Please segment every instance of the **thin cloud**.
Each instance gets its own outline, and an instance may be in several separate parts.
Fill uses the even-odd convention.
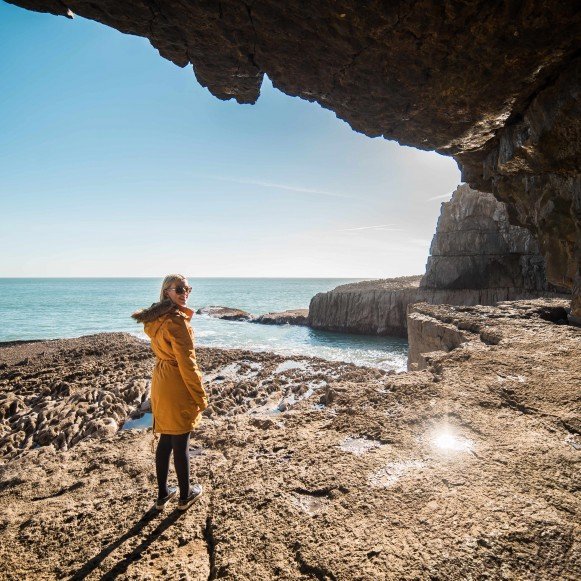
[[[430,247],[431,243],[431,240],[423,239],[413,238],[409,241],[413,244],[420,247]]]
[[[404,231],[399,228],[391,228],[396,224],[388,224],[386,225],[380,225],[368,226],[352,228],[348,228],[339,230],[340,231],[351,231],[372,230],[376,230],[399,231]]]
[[[233,183],[278,189],[288,191],[305,194],[311,194],[352,199],[355,197],[344,193],[332,192],[315,188],[311,188],[286,184],[282,184],[259,180],[255,180],[238,178],[228,178],[220,176],[203,176],[211,179]]]
[[[427,199],[426,201],[432,201],[444,199],[448,198],[452,196],[452,192],[449,193],[432,197]]]

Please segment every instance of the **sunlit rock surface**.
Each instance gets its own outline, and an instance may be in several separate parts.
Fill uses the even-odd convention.
[[[318,293],[311,301],[309,312],[309,325],[314,328],[353,333],[407,336],[407,306],[417,302],[458,305],[492,305],[500,301],[515,300],[542,296],[570,298],[567,294],[555,292],[555,288],[547,283],[544,258],[540,255],[537,242],[527,229],[509,224],[506,206],[491,195],[475,191],[464,183],[456,189],[450,201],[443,203],[424,277],[409,277],[354,283],[343,285],[325,293]]]
[[[213,318],[235,321],[247,321],[252,319],[253,315],[245,311],[235,308],[220,306],[205,306],[197,310],[195,314],[202,315],[206,315]]]
[[[535,324],[527,325],[530,329],[547,327],[541,321],[547,321],[557,325],[568,326],[567,314],[570,303],[566,300],[541,298],[530,300],[501,302],[494,306],[467,306],[431,305],[424,303],[410,305],[408,312],[408,336],[409,340],[408,367],[412,369],[423,369],[430,366],[431,359],[454,350],[467,343],[476,346],[480,343],[484,345],[499,345],[503,336],[498,327],[496,319],[504,320],[505,325],[511,318],[533,320]],[[581,341],[581,330],[571,327],[571,336]],[[524,341],[527,335],[532,339],[531,333],[527,332],[519,340]],[[576,366],[580,366],[579,362],[572,362]]]
[[[324,293],[318,293],[310,301],[308,323],[312,328],[333,331],[377,335],[406,336],[406,310],[409,303],[417,302],[424,293],[419,288],[422,276],[414,276],[346,284]]]
[[[455,308],[425,305],[417,312],[437,325],[450,325],[466,334],[466,340],[448,352],[424,353],[425,370],[399,374],[312,359],[292,360],[270,354],[200,349],[200,363],[210,389],[210,404],[224,403],[195,430],[191,448],[192,470],[206,491],[198,504],[184,514],[171,505],[161,515],[151,510],[156,493],[151,431],[121,431],[114,435],[94,434],[60,451],[50,443],[3,457],[0,469],[0,578],[38,578],[231,579],[435,579],[504,578],[575,579],[580,568],[578,483],[581,421],[579,414],[581,329],[559,323],[560,306],[536,301],[492,307]],[[132,337],[114,334],[70,340],[53,350],[52,341],[0,348],[1,389],[32,403],[32,380],[38,379],[36,402],[54,401],[57,408],[70,396],[52,387],[58,373],[69,378],[70,393],[85,393],[97,361],[104,378],[98,391],[106,396],[108,383],[116,383],[120,395],[131,390],[131,378],[149,373],[154,362],[145,344]],[[94,401],[94,414],[106,408],[104,396]],[[288,405],[274,412],[278,398],[285,396]],[[111,356],[96,353],[107,341]],[[11,426],[10,416],[0,420],[3,426]],[[52,367],[56,375],[37,373]]]
[[[87,439],[111,436],[129,419],[150,411],[149,394],[153,360],[149,343],[124,333],[108,333],[72,339],[31,342],[0,343],[0,459],[13,459],[28,450],[49,446],[60,451],[66,451]],[[212,401],[205,412],[207,418],[251,411],[257,408],[276,414],[282,405],[287,409],[305,397],[323,389],[340,374],[345,375],[350,368],[353,373],[359,369],[352,365],[315,359],[295,359],[269,354],[201,347],[197,349],[197,357],[203,372],[208,394]],[[373,369],[364,373],[362,377],[382,375],[386,372]]]
[[[549,291],[546,278],[544,258],[540,255],[538,244],[528,229],[510,225],[505,204],[498,202],[492,195],[472,190],[467,184],[462,184],[455,190],[450,201],[443,203],[435,234],[431,246],[425,274],[420,284],[421,288],[444,289],[488,289],[511,288],[533,291]]]
[[[285,311],[266,313],[255,318],[252,322],[256,323],[274,325],[283,325],[287,324],[303,326],[307,325],[308,313],[308,309],[293,309]]]
[[[454,156],[462,168],[463,180],[479,191],[492,191],[508,205],[511,220],[532,230],[546,259],[549,282],[574,290],[573,309],[581,318],[581,238],[580,117],[579,94],[581,67],[578,55],[581,13],[574,2],[526,0],[522,2],[454,1],[389,2],[344,0],[317,2],[290,0],[167,2],[95,0],[10,0],[15,4],[34,10],[70,16],[74,13],[106,24],[126,33],[147,37],[163,56],[181,67],[192,64],[197,80],[220,99],[234,98],[241,103],[254,103],[265,73],[282,92],[314,101],[334,111],[357,131]]]

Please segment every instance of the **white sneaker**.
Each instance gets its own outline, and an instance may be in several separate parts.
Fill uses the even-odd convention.
[[[164,510],[169,501],[176,497],[178,491],[178,487],[168,487],[168,495],[162,498],[158,498],[156,502],[155,507],[158,511]]]
[[[203,491],[202,485],[197,483],[190,487],[190,493],[187,499],[182,500],[181,498],[178,502],[178,510],[186,511],[201,495]]]

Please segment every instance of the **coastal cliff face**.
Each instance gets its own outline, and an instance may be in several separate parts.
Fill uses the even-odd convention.
[[[475,191],[466,184],[461,184],[454,192],[450,201],[443,203],[435,234],[431,246],[425,274],[420,284],[421,288],[442,289],[476,289],[515,288],[534,291],[548,291],[545,269],[545,262],[539,251],[538,244],[529,230],[510,224],[505,204],[498,202],[492,195]]]
[[[419,345],[426,369],[399,374],[308,358],[289,360],[274,354],[200,348],[200,364],[213,407],[193,434],[190,451],[192,472],[205,489],[199,503],[183,514],[173,502],[163,514],[151,509],[157,492],[151,430],[88,434],[65,449],[57,440],[29,447],[19,432],[20,410],[9,409],[0,420],[1,432],[13,434],[16,448],[0,450],[0,577],[8,579],[248,579],[266,581],[274,579],[451,579],[502,578],[577,579],[579,568],[579,460],[581,421],[579,417],[580,329],[555,323],[561,307],[538,301],[494,307],[415,306],[414,314],[423,316],[422,341],[430,323],[434,344]],[[74,395],[86,402],[86,421],[112,413],[106,394],[114,391],[125,401],[134,400],[132,377],[149,375],[155,361],[146,344],[128,335],[108,334],[76,339],[0,346],[0,390],[12,393],[30,408],[52,409],[48,424],[63,426],[72,417],[65,403]],[[87,399],[98,368],[103,398]],[[68,393],[57,388],[63,377],[70,384]]]
[[[421,276],[416,276],[374,281],[366,281],[339,286],[331,291],[315,295],[311,300],[309,308],[308,325],[313,328],[331,331],[376,335],[406,336],[406,306],[412,302],[416,302],[421,294],[419,287]]]
[[[318,293],[311,301],[309,309],[309,325],[317,329],[366,334],[407,336],[406,312],[408,305],[418,302],[457,305],[491,305],[503,301],[540,297],[568,297],[549,288],[545,274],[544,259],[539,253],[538,245],[528,230],[510,225],[505,206],[491,195],[474,191],[466,185],[459,185],[449,202],[443,204],[425,275],[413,277],[363,282],[340,286],[326,293]]]
[[[162,56],[182,67],[192,64],[197,80],[219,98],[254,104],[266,73],[276,88],[292,96],[298,96],[332,110],[355,129],[369,136],[383,136],[403,144],[454,156],[462,170],[463,180],[479,191],[492,192],[507,205],[511,222],[531,229],[545,257],[549,282],[561,288],[573,289],[573,311],[581,318],[581,196],[580,157],[581,129],[579,95],[581,68],[578,52],[581,15],[575,3],[556,0],[490,3],[484,0],[439,2],[432,0],[414,3],[342,0],[335,2],[304,2],[297,0],[262,0],[248,3],[237,0],[183,3],[176,0],[154,3],[144,0],[121,4],[114,0],[10,0],[15,4],[29,9],[72,17],[74,13],[128,33],[146,37]]]
[[[309,326],[316,329],[361,334],[408,337],[408,332],[406,312],[409,305],[420,302],[432,304],[463,305],[494,305],[496,302],[541,297],[551,298],[568,296],[547,291],[539,292],[513,287],[486,289],[435,289],[419,288],[421,276],[382,280],[341,286],[326,293],[319,293],[311,300],[309,311]],[[405,281],[399,290],[390,290],[393,281]]]

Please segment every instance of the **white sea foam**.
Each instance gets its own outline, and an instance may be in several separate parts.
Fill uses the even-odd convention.
[[[308,363],[305,361],[287,360],[278,365],[274,372],[276,374],[280,374],[290,370],[297,369],[306,371],[308,368]]]

